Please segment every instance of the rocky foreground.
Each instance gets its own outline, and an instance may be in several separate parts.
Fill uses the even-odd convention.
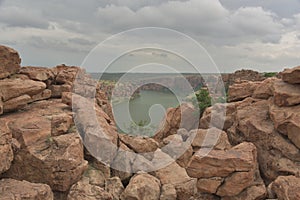
[[[20,67],[21,59],[16,51],[8,47],[0,46],[0,175],[0,199],[11,200],[27,199],[38,200],[64,199],[71,200],[173,200],[177,199],[182,200],[261,200],[265,199],[296,200],[300,198],[300,67],[285,70],[280,74],[281,78],[269,78],[262,81],[242,81],[229,87],[228,103],[215,105],[205,110],[200,122],[192,115],[194,108],[187,104],[168,110],[164,125],[158,133],[152,138],[119,134],[115,126],[111,110],[104,91],[96,89],[94,101],[85,98],[83,94],[91,92],[84,90],[72,95],[75,77],[82,69],[63,65],[52,68],[32,67]],[[123,154],[112,152],[106,152],[111,164],[105,165],[98,161],[84,148],[80,130],[86,130],[85,140],[98,136],[91,133],[99,131],[96,125],[88,122],[88,116],[74,114],[76,108],[76,113],[85,113],[73,104],[74,96],[87,104],[93,104],[98,122],[108,136],[107,141],[128,152],[142,153],[151,152],[150,156],[145,156],[143,161],[137,160],[144,165],[159,156],[170,157],[176,151],[187,149],[176,161],[165,167],[147,173],[136,170],[137,158],[134,157],[123,166],[126,172],[116,170],[113,166],[124,159]],[[181,116],[187,117],[189,123],[184,129],[180,126]],[[208,155],[203,157],[200,150],[212,148]],[[80,80],[87,85],[91,84],[88,78],[84,77]],[[74,123],[79,117],[83,123],[76,127]],[[162,148],[173,142],[173,149]],[[195,137],[189,142],[190,135]],[[211,121],[212,116],[217,117]]]

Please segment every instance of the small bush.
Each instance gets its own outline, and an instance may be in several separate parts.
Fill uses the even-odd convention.
[[[266,72],[265,74],[264,72],[264,77],[269,78],[270,77],[274,77],[278,74],[275,72]]]
[[[193,104],[196,106],[198,105],[200,112],[201,117],[206,108],[211,106],[212,104],[212,98],[211,98],[209,93],[208,90],[204,89],[200,89],[199,92],[197,92],[195,93],[196,99],[192,100]]]

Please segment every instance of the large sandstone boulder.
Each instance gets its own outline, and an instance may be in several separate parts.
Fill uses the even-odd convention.
[[[10,168],[12,160],[13,160],[13,151],[11,146],[12,140],[12,135],[5,123],[1,120],[0,121],[0,161],[0,174],[4,172]]]
[[[0,96],[3,102],[2,102],[0,106],[2,109],[0,108],[0,115],[4,112],[10,112],[24,107],[29,103],[39,100],[50,98],[51,95],[47,89],[46,91],[46,83],[31,80],[11,79],[3,79],[5,80],[0,80]]]
[[[241,199],[247,195],[241,193],[260,183],[260,189],[265,190],[262,194],[263,198],[266,194],[266,191],[258,170],[256,147],[251,143],[243,143],[236,146],[229,150],[213,150],[208,153],[208,155],[201,155],[201,150],[195,153],[187,169],[189,176],[198,178],[197,187],[198,191],[204,193],[208,193],[220,196],[226,199]],[[257,194],[261,196],[261,193]]]
[[[273,85],[274,101],[274,103],[278,106],[293,106],[299,104],[300,104],[300,86],[298,85],[292,85],[279,80],[280,81],[275,81]]]
[[[11,179],[3,179],[1,180],[0,181],[0,199],[5,200],[19,200],[23,199],[42,200],[53,200],[53,194],[50,187],[48,185],[31,183],[26,181],[19,181]]]
[[[279,200],[293,200],[300,199],[300,178],[298,178],[294,176],[280,176],[271,184],[271,188],[276,195],[278,199]]]
[[[268,78],[260,83],[259,85],[254,91],[252,95],[253,98],[263,99],[267,99],[273,96],[273,83],[278,79],[276,78]]]
[[[98,186],[90,184],[88,179],[84,178],[82,180],[72,186],[68,195],[67,200],[109,200],[113,200],[113,199],[112,195],[107,192],[102,188]]]
[[[163,121],[161,124],[160,129],[153,137],[156,141],[160,142],[165,138],[171,135],[173,135],[177,133],[178,129],[184,128],[185,129],[189,131],[189,130],[196,129],[198,128],[199,120],[195,114],[196,113],[197,113],[195,108],[190,104],[182,104],[182,105],[176,108],[169,108]]]
[[[197,178],[225,177],[226,177],[237,171],[240,172],[247,172],[254,168],[257,164],[256,157],[256,149],[254,145],[250,143],[243,143],[227,151],[221,150],[213,150],[209,152],[207,156],[202,156],[199,151],[195,153],[187,169],[189,176]]]
[[[27,67],[23,67],[21,68],[19,73],[22,74],[26,75],[32,80],[41,81],[45,82],[48,81],[46,80],[53,81],[54,77],[54,74],[52,70],[48,68],[44,67],[33,67],[29,66]]]
[[[14,74],[18,72],[20,68],[21,59],[20,58],[18,52],[11,48],[4,46],[0,45],[0,79],[2,79]]]
[[[162,185],[171,185],[175,188],[176,192],[176,195],[178,199],[184,199],[182,200],[188,199],[196,194],[196,179],[189,177],[185,169],[180,166],[175,162],[174,162],[169,165],[165,167],[154,172],[153,173],[160,181]]]
[[[113,200],[119,200],[120,198],[120,196],[124,190],[124,187],[119,177],[114,177],[107,179],[105,183],[105,190],[113,196]]]
[[[270,107],[270,114],[271,118],[274,123],[276,130],[286,136],[300,149],[300,105],[291,107],[279,107],[273,104]]]
[[[138,200],[159,200],[160,194],[160,185],[161,187],[160,181],[156,178],[148,174],[138,174],[131,179],[128,185],[124,191],[121,196],[121,200],[133,199]]]
[[[257,86],[261,83],[259,82],[244,82],[242,83],[236,84],[229,86],[228,95],[228,102],[230,102],[242,100],[248,97],[251,97],[256,89],[257,89]]]
[[[53,132],[57,133],[57,127],[52,126],[52,120],[56,118],[57,114],[67,113],[71,114],[67,105],[61,103],[60,100],[52,100],[50,101],[41,101],[30,105],[22,112],[15,113],[1,118],[2,122],[7,125],[12,134],[14,139],[17,143],[14,154],[15,154],[13,163],[8,171],[3,174],[4,177],[12,178],[20,180],[26,180],[32,182],[45,183],[51,186],[52,189],[56,191],[67,191],[71,185],[78,181],[87,167],[87,163],[83,157],[83,147],[81,139],[75,128],[75,130],[67,130],[63,135],[55,136],[52,135]]]
[[[120,139],[124,144],[135,152],[138,153],[142,153],[153,152],[158,148],[158,144],[154,139],[146,137],[138,136],[122,135],[120,133],[119,137]]]
[[[286,69],[281,73],[283,81],[284,81],[291,84],[299,84],[300,82],[300,66],[290,69]]]

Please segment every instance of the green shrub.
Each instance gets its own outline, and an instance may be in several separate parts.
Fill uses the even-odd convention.
[[[264,72],[264,77],[266,77],[267,78],[276,76],[278,74],[275,72],[266,72],[265,74]]]
[[[209,93],[208,90],[204,89],[200,89],[199,91],[195,93],[196,99],[191,100],[196,107],[198,105],[200,112],[201,117],[206,108],[211,106],[212,104],[212,98],[211,98]]]

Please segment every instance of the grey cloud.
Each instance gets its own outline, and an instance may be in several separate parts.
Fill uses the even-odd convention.
[[[30,27],[46,29],[49,27],[49,22],[41,16],[40,16],[36,13],[34,13],[19,7],[1,7],[0,10],[0,22],[6,24],[11,27]]]
[[[67,40],[69,41],[69,42],[81,45],[92,45],[96,43],[83,38],[72,38]]]

